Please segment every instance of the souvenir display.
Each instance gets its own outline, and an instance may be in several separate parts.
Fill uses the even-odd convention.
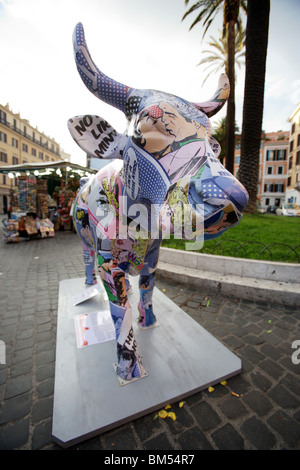
[[[19,210],[26,212],[36,212],[36,193],[37,195],[36,186],[36,178],[33,176],[18,176],[18,202]]]
[[[128,120],[127,132],[119,134],[104,118],[90,114],[73,117],[69,120],[68,125],[72,137],[83,150],[93,157],[113,159],[111,163],[103,168],[93,177],[82,180],[74,206],[74,221],[82,243],[88,284],[94,284],[94,263],[97,258],[98,269],[109,299],[111,315],[115,326],[117,355],[118,359],[117,374],[123,379],[130,381],[142,375],[142,367],[132,326],[132,312],[128,297],[129,285],[126,274],[139,275],[140,298],[138,323],[143,328],[153,327],[157,324],[152,302],[155,272],[159,256],[159,249],[162,239],[172,233],[177,237],[200,243],[206,240],[220,236],[230,227],[238,223],[248,199],[246,190],[233,175],[224,168],[218,158],[220,147],[217,141],[212,138],[212,128],[209,119],[223,107],[229,95],[229,84],[227,76],[222,73],[214,97],[205,102],[189,102],[179,97],[161,91],[136,89],[115,81],[99,70],[92,60],[86,45],[83,28],[80,22],[75,29],[73,39],[75,58],[79,74],[87,88],[98,98],[121,110]]]
[[[4,219],[3,222],[3,230],[4,240],[8,243],[14,243],[19,242],[19,223],[17,220],[11,219]]]

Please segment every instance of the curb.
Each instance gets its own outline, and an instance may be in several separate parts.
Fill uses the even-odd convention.
[[[300,306],[300,283],[296,281],[300,280],[300,265],[265,261],[247,260],[240,258],[233,258],[189,252],[161,247],[157,273],[161,278],[170,278],[186,285],[199,286],[230,296],[237,296],[247,300],[264,301],[290,306]]]

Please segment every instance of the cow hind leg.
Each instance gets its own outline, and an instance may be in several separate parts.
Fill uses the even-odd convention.
[[[82,240],[81,243],[83,252],[83,256],[85,267],[86,282],[85,280],[86,285],[93,285],[97,283],[96,275],[95,270],[95,255],[94,251],[89,248]]]

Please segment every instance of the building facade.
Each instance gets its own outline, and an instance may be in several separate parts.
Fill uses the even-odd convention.
[[[289,131],[280,131],[269,133],[263,133],[262,136],[260,148],[259,173],[257,195],[258,206],[266,209],[270,206],[276,206],[278,207],[284,203],[286,197],[285,193],[287,188],[288,170],[289,136]],[[238,178],[238,174],[240,159],[240,145],[238,144],[235,151],[235,158],[234,173]]]
[[[287,202],[293,203],[300,206],[300,103],[298,105],[290,117],[289,122],[291,123],[290,138],[289,143],[288,166],[287,189],[286,194]]]
[[[28,120],[21,118],[19,114],[13,113],[8,104],[4,106],[0,104],[0,165],[15,165],[25,163],[48,162],[61,160],[62,156],[62,152],[59,145],[54,139],[47,136],[31,125]],[[0,213],[6,212],[9,204],[10,196],[10,191],[16,186],[16,178],[11,179],[5,174],[0,174]]]

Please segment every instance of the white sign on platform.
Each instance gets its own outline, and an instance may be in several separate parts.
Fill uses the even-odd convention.
[[[72,300],[73,306],[79,305],[79,304],[88,300],[100,293],[104,297],[105,294],[104,289],[101,284],[95,284],[94,286],[88,287],[76,294],[72,296]]]
[[[83,313],[79,314],[74,317],[75,323],[76,334],[77,342],[77,347],[81,348],[92,345],[109,341],[115,340],[115,330],[113,322],[111,316],[109,309],[105,310],[87,313]]]

